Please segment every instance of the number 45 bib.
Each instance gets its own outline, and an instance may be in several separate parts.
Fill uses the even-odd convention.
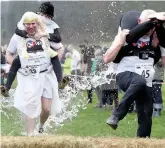
[[[139,74],[140,75],[147,80],[146,81],[147,86],[152,87],[152,82],[154,75],[155,71],[152,64],[148,63],[143,63],[139,64],[136,64],[135,67],[135,73]]]

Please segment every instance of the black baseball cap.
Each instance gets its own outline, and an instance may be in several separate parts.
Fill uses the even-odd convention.
[[[54,6],[49,2],[44,2],[44,4],[43,2],[39,8],[39,12],[43,13],[49,16],[54,17]]]

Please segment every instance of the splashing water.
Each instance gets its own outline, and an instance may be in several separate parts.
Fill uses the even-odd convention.
[[[1,134],[4,135],[11,135],[11,136],[16,134],[18,135],[20,131],[16,131],[15,129],[15,125],[17,127],[22,127],[23,121],[23,115],[17,110],[16,109],[13,105],[14,103],[14,97],[13,97],[15,90],[13,89],[11,89],[9,93],[10,97],[6,98],[5,98],[1,96],[0,101],[0,106],[1,122]],[[10,127],[10,130],[9,128],[8,130],[9,126],[10,123],[12,127]],[[7,129],[7,134],[6,132]]]
[[[60,100],[61,100],[63,105],[62,108],[62,112],[56,116],[52,116],[50,115],[46,123],[45,124],[45,132],[48,134],[53,134],[57,129],[57,127],[60,127],[64,125],[65,121],[70,121],[77,116],[80,109],[86,109],[86,104],[87,106],[88,101],[85,95],[84,90],[89,89],[91,89],[91,87],[95,88],[99,85],[109,82],[111,79],[108,80],[105,73],[103,72],[98,75],[93,75],[89,77],[83,76],[71,76],[71,80],[69,86],[62,90],[59,90],[59,94]],[[25,133],[23,130],[24,121],[24,117],[23,114],[16,110],[14,106],[13,107],[14,102],[14,98],[13,96],[15,91],[14,89],[10,91],[10,97],[8,98],[4,98],[2,97],[0,102],[1,106],[0,110],[1,114],[1,117],[3,117],[4,122],[2,122],[2,130],[1,134],[14,135],[17,133],[19,135],[25,135]],[[9,122],[12,122],[13,128],[12,126],[8,133],[4,132],[3,134],[3,129],[6,125],[5,120],[9,120]],[[23,128],[18,131],[17,130],[19,129],[14,127],[18,127]],[[38,124],[39,122],[39,117],[37,120]],[[37,129],[39,127],[36,127],[36,131]]]

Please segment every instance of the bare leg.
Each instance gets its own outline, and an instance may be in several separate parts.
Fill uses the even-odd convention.
[[[52,100],[47,98],[42,97],[41,100],[42,106],[42,110],[40,116],[40,127],[38,128],[43,128],[44,123],[45,123],[49,116],[52,102]]]
[[[35,123],[35,119],[33,119],[29,117],[26,115],[25,116],[25,123],[26,121],[25,125],[27,126],[25,126],[28,136],[34,135]]]

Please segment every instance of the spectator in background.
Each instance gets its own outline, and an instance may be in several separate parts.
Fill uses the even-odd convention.
[[[63,72],[63,79],[61,83],[59,83],[59,89],[64,89],[66,85],[67,86],[68,85],[70,80],[72,79],[70,79],[71,71],[71,63],[72,59],[71,54],[70,52],[66,52],[65,55],[64,60],[64,64],[62,64]]]
[[[4,64],[6,64],[6,61],[5,56],[1,50],[1,65]]]
[[[1,51],[1,85],[4,85],[5,84],[5,77],[6,77],[6,73],[5,70],[3,69],[3,65],[5,65],[6,62],[4,54],[2,53],[2,51]],[[2,50],[2,49],[1,49]]]
[[[66,45],[66,46],[62,55],[61,62],[60,60],[61,64],[64,64],[66,59],[66,57],[65,56],[68,51],[68,48],[72,45]]]
[[[85,50],[87,46],[84,44],[80,45],[79,44],[81,58],[81,67],[82,67],[81,71],[82,75],[86,75],[87,64],[86,60],[86,56],[84,56],[86,51],[87,50]]]
[[[5,46],[1,46],[1,50],[0,48],[1,52],[1,66],[0,64],[1,72],[1,85],[4,85],[6,83],[7,73],[9,72],[10,66],[11,65],[7,64],[5,56],[7,47],[7,45],[3,45]]]
[[[85,39],[84,44],[79,45],[81,51],[82,57],[82,61],[84,70],[84,74],[86,75],[90,75],[91,71],[92,62],[92,58],[94,58],[94,46],[89,46],[87,41]]]
[[[0,50],[1,52],[1,64],[6,64],[5,54],[6,54],[7,45],[3,46],[2,45]]]
[[[70,52],[67,52],[65,55],[65,61],[63,65],[62,63],[63,70],[63,74],[66,75],[71,75],[71,66],[72,56]]]
[[[161,88],[162,84],[161,83],[163,82],[164,78],[164,67],[161,60],[159,62],[155,64],[154,69],[155,69],[155,73],[153,81],[153,85],[152,90],[153,88],[153,99],[154,103],[153,106],[154,110],[153,112],[153,116],[159,116],[161,115],[161,111],[163,107],[163,102]]]
[[[70,52],[72,57],[71,64],[71,74],[74,75],[81,75],[81,56],[79,52],[71,46],[68,48],[68,52]]]
[[[71,53],[71,77],[70,82],[69,82],[72,88],[76,90],[77,90],[77,84],[79,84],[80,79],[81,78],[77,76],[80,75],[81,75],[81,56],[79,52],[75,49],[74,50],[73,46],[71,46],[68,48],[68,52]]]
[[[87,75],[90,75],[91,74],[92,60],[94,57],[94,51],[97,49],[93,46],[90,46],[86,48],[86,52],[84,56],[86,56],[87,67],[86,71]]]
[[[1,69],[1,80],[0,84],[3,85],[5,84],[6,74],[5,70],[2,68]]]
[[[91,69],[92,75],[97,75],[99,72],[98,66],[98,62],[102,59],[102,54],[100,49],[99,49],[95,51],[95,57],[92,61],[92,68]],[[101,91],[100,86],[97,86],[95,89],[96,95],[98,99],[98,102],[95,107],[103,108],[102,107],[102,89]]]
[[[92,61],[94,58],[94,51],[98,49],[93,49],[96,47],[92,46],[90,46],[86,48],[84,55],[84,60],[85,58],[87,63],[86,72],[87,76],[90,76],[91,75]],[[92,88],[88,90],[87,89],[88,99],[89,103],[92,103]]]
[[[88,45],[88,41],[85,40],[83,44],[79,45],[81,51],[82,59],[82,63],[83,75],[90,76],[91,72],[92,64],[92,58],[94,58],[94,46],[90,46]],[[87,90],[88,99],[89,103],[92,103],[92,89],[88,89],[90,90]],[[90,82],[90,79],[89,80]]]
[[[103,104],[104,108],[106,108],[106,104],[112,105],[113,103],[113,99],[114,101],[114,103],[115,109],[118,105],[118,92],[116,82],[116,72],[115,74],[116,68],[116,64],[112,63],[108,64],[105,64],[103,60],[103,56],[107,50],[109,48],[105,47],[104,47],[102,51],[100,60],[98,61],[96,70],[100,71],[100,72],[105,74],[106,76],[106,78],[108,82],[101,85],[100,84],[100,88],[102,91],[102,106]]]

